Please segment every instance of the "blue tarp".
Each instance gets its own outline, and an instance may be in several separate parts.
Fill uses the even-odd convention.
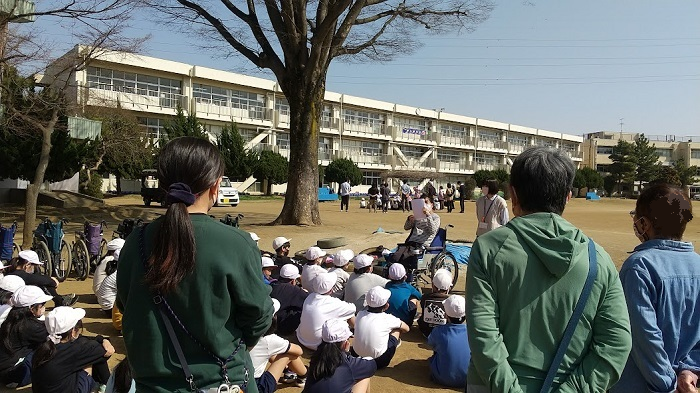
[[[471,246],[463,244],[455,243],[447,243],[446,250],[452,254],[458,263],[467,265],[469,258],[471,250]]]
[[[586,199],[589,200],[600,200],[600,196],[599,196],[594,192],[587,192],[586,195]]]

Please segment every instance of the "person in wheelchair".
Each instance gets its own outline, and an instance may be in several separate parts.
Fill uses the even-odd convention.
[[[412,230],[403,244],[399,244],[396,252],[390,256],[391,263],[401,263],[409,273],[417,268],[419,256],[422,255],[425,248],[429,246],[435,237],[440,227],[440,218],[438,214],[433,211],[433,200],[424,194],[421,199],[425,202],[422,211],[424,217],[416,219],[412,213],[407,218],[404,225],[405,230]]]

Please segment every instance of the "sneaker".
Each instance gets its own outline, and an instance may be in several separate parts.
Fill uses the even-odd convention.
[[[74,293],[62,296],[63,304],[63,306],[67,306],[69,307],[75,304],[78,300],[78,296]]]
[[[295,382],[297,378],[297,374],[293,372],[286,370],[280,380],[280,382],[287,384],[289,384]]]
[[[300,388],[304,388],[305,387],[306,377],[297,377],[294,382],[295,386]]]

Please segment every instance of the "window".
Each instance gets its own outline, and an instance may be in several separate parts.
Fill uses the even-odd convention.
[[[91,66],[87,68],[87,81],[88,87],[97,89],[117,91],[161,98],[161,106],[171,107],[175,107],[179,100],[176,100],[181,93],[181,81],[177,80],[108,69]]]
[[[567,152],[571,153],[575,153],[577,149],[577,146],[574,144],[565,143],[563,144],[562,145],[562,149]]]
[[[660,156],[658,157],[671,157],[672,153],[672,150],[670,149],[656,149],[656,154]]]
[[[385,117],[383,114],[379,113],[365,111],[352,109],[343,109],[343,120],[348,130],[355,131],[362,131],[374,133],[382,133],[385,122]],[[329,109],[329,121],[332,116],[330,108]]]
[[[379,142],[371,142],[352,140],[343,140],[342,147],[344,151],[351,152],[359,153],[363,155],[377,156],[383,154],[384,150],[383,144]]]
[[[290,147],[290,135],[287,133],[278,133],[276,139],[276,145],[281,149],[288,150]]]
[[[458,125],[448,124],[440,124],[440,130],[443,137],[454,138],[462,139],[468,136],[468,131],[466,127]]]
[[[478,135],[479,139],[483,140],[494,141],[501,141],[502,139],[502,133],[497,131],[485,130],[480,130],[482,129],[478,130]]]
[[[599,154],[608,156],[614,153],[614,147],[610,146],[601,146],[597,147],[597,154]]]
[[[612,165],[606,164],[597,164],[596,166],[596,170],[599,172],[606,173],[610,172],[610,166]]]
[[[276,100],[275,104],[275,108],[281,116],[289,116],[290,113],[290,109],[288,101],[284,98],[280,98]]]
[[[403,117],[396,117],[394,122],[396,127],[401,131],[403,136],[407,136],[416,135],[422,139],[427,138],[428,130],[428,124],[426,120],[422,119],[418,119]]]
[[[526,136],[515,134],[509,134],[507,138],[507,142],[512,145],[521,146],[527,146],[528,144],[528,137]]]
[[[550,147],[555,148],[557,143],[556,140],[549,139],[537,138],[536,142],[537,146],[546,147]]]
[[[246,111],[249,118],[256,119],[265,119],[266,99],[265,95],[252,92],[242,91],[223,88],[200,84],[193,84],[193,97],[197,103],[201,103],[238,109]],[[287,102],[283,99],[276,103],[276,107],[280,101]],[[288,111],[288,103],[286,106]]]
[[[496,165],[498,162],[498,156],[481,153],[475,153],[474,157],[474,161],[480,165]]]
[[[437,153],[437,158],[441,161],[446,162],[459,163],[462,157],[462,155],[459,151],[451,150],[439,150]]]
[[[164,134],[164,130],[163,130],[166,120],[157,118],[138,118],[138,123],[145,127],[150,138],[154,140],[160,139]]]
[[[364,171],[363,173],[363,177],[362,184],[365,185],[373,185],[374,183],[379,184],[380,184],[382,180],[381,176],[381,172],[375,171]]]
[[[700,150],[691,150],[691,159],[700,159]]]
[[[331,128],[332,124],[333,112],[332,106],[328,105],[324,105],[323,110],[321,115],[321,119],[322,127],[329,128]]]
[[[420,158],[426,153],[428,149],[427,147],[417,146],[411,146],[401,145],[400,149],[404,155],[408,158]]]
[[[258,134],[256,130],[250,129],[238,128],[239,132],[245,142],[249,142],[254,138],[255,138]],[[267,137],[266,137],[259,143],[266,143],[267,139]]]

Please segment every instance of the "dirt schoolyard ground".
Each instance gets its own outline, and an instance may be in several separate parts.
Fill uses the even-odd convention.
[[[292,252],[314,245],[319,238],[344,236],[348,242],[346,247],[358,252],[366,248],[379,245],[392,246],[406,238],[407,232],[402,229],[407,213],[397,211],[370,213],[367,209],[359,209],[359,201],[351,201],[349,212],[340,212],[338,202],[320,203],[323,225],[318,227],[268,226],[281,210],[283,202],[281,198],[270,199],[243,199],[238,207],[216,207],[209,213],[219,218],[228,213],[246,215],[241,222],[241,229],[259,234],[261,250],[270,250],[272,239],[278,236],[291,238]],[[575,199],[568,204],[563,216],[604,247],[619,268],[630,251],[639,243],[633,233],[629,212],[634,209],[635,200],[604,199],[599,201]],[[415,325],[409,334],[402,336],[403,342],[389,368],[379,372],[372,380],[372,390],[379,392],[419,392],[426,388],[451,391],[430,382],[428,361],[431,351]],[[38,217],[67,218],[71,221],[65,233],[69,244],[86,219],[95,222],[105,219],[109,226],[104,235],[109,240],[120,221],[127,217],[153,220],[166,210],[158,207],[144,208],[138,195],[107,199],[104,207],[61,209],[40,207]],[[122,339],[113,328],[110,320],[102,318],[91,288],[92,280],[80,281],[70,278],[59,286],[59,293],[77,293],[81,297],[76,307],[84,307],[88,313],[84,322],[86,334],[100,334],[110,337],[117,351],[110,361],[112,367],[124,357],[125,351]],[[443,226],[450,224],[455,226],[448,231],[448,239],[454,241],[473,240],[477,224],[474,202],[466,202],[465,213],[460,215],[458,203],[456,210],[449,214],[445,210],[439,211]],[[0,222],[8,224],[15,220],[22,223],[24,211],[20,206],[0,205]],[[700,239],[700,218],[689,223],[684,239],[697,244]],[[454,293],[464,294],[466,267],[462,267]],[[387,231],[400,231],[400,234],[374,233],[380,227]],[[290,392],[301,390],[281,384],[282,391]],[[16,239],[21,244],[21,225]],[[700,208],[694,201],[694,208]]]

